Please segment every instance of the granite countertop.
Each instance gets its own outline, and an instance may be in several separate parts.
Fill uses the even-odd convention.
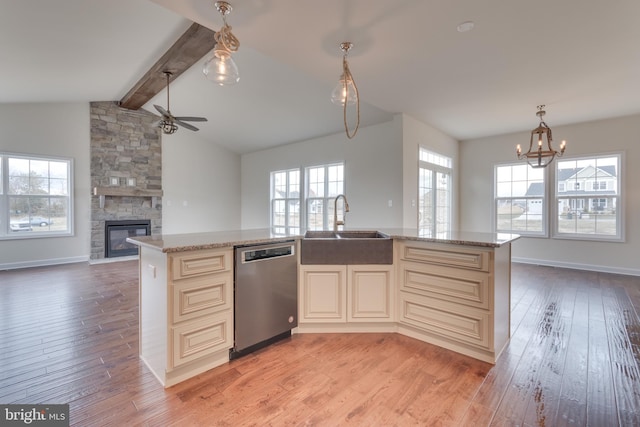
[[[303,239],[304,231],[300,234],[276,235],[269,228],[257,229],[211,232],[150,236],[129,237],[126,241],[140,246],[159,250],[166,253],[181,252],[186,251],[268,243]],[[424,237],[417,229],[389,228],[380,228],[376,230],[388,235],[393,239],[397,239],[487,247],[499,247],[521,237],[516,234],[490,233],[455,231],[445,238]]]

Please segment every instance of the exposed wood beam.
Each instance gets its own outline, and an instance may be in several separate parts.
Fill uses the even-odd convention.
[[[215,47],[214,31],[213,31],[194,22],[189,28],[171,47],[146,73],[129,91],[120,101],[120,107],[135,110],[140,108],[166,87],[166,77],[162,72],[169,71],[173,73],[173,80],[194,64]]]

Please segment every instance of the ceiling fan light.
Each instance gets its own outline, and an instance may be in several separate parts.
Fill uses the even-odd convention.
[[[237,66],[230,53],[224,49],[215,49],[212,57],[205,62],[203,68],[203,72],[208,80],[210,80],[222,86],[236,84],[240,78]]]
[[[331,102],[337,105],[343,106],[346,100],[347,105],[355,105],[358,100],[358,96],[352,79],[345,79],[344,75],[342,75],[339,80],[332,92],[331,97]]]
[[[176,124],[170,121],[165,120],[161,120],[159,126],[164,134],[172,134],[176,132],[178,128]]]

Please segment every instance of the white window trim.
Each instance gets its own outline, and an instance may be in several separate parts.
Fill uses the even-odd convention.
[[[433,175],[437,175],[437,173],[448,175],[449,179],[449,208],[447,221],[448,227],[447,233],[450,233],[452,228],[453,214],[453,188],[454,184],[453,163],[453,159],[449,156],[444,155],[419,145],[418,152],[418,181],[417,185],[418,191],[417,199],[418,201],[417,218],[418,230],[422,230],[427,228],[420,226],[420,169],[429,170]],[[450,167],[445,166],[420,159],[422,151],[438,156],[449,161]],[[434,236],[438,234],[435,221],[429,235],[430,236]],[[433,207],[437,212],[437,204],[433,202]],[[432,198],[436,198],[436,192],[435,191]],[[437,213],[433,212],[434,219]]]
[[[289,234],[292,233],[292,229],[296,229],[300,230],[302,226],[303,205],[302,198],[302,187],[304,183],[302,175],[301,168],[290,168],[292,169],[287,169],[272,171],[270,173],[270,216],[269,218],[270,228],[275,234],[275,229],[279,228],[283,228],[286,230],[285,234]],[[274,180],[274,174],[281,173],[287,173],[287,192],[289,185],[289,172],[297,171],[299,174],[299,187],[300,185],[299,194],[297,200],[299,204],[299,223],[297,226],[288,224],[289,214],[289,201],[296,200],[295,198],[276,198],[273,193],[275,185]],[[285,203],[285,212],[287,224],[283,226],[273,224],[274,214],[274,204],[276,200],[283,200]]]
[[[328,187],[329,183],[328,178],[328,173],[325,174],[324,189],[325,196],[321,197],[309,197],[309,169],[322,168],[327,172],[330,167],[337,166],[342,166],[343,178],[342,182],[343,182],[342,194],[346,194],[346,163],[343,161],[336,162],[316,165],[306,166],[304,169],[304,175],[302,179],[304,186],[304,198],[301,202],[304,207],[300,210],[304,212],[304,225],[305,229],[310,230],[309,223],[309,218],[307,213],[310,200],[322,200],[325,205],[323,209],[323,224],[325,225],[324,230],[328,230],[332,229],[333,223],[333,218],[329,218],[329,203],[337,196],[329,196],[329,191]]]
[[[498,167],[513,166],[521,166],[522,162],[508,162],[502,163],[494,164],[493,179],[493,189],[492,193],[493,199],[493,205],[491,211],[491,215],[492,229],[494,233],[506,233],[517,234],[524,237],[541,238],[549,238],[551,225],[548,199],[550,192],[550,181],[548,168],[545,168],[543,177],[544,181],[544,193],[542,197],[523,196],[519,197],[497,197],[497,171]],[[512,200],[516,198],[519,199],[542,199],[542,232],[530,232],[518,230],[497,230],[497,209],[499,200]]]
[[[47,155],[38,155],[22,153],[8,152],[0,152],[0,157],[2,162],[0,182],[2,188],[0,194],[0,240],[23,240],[74,236],[74,226],[75,222],[74,217],[75,204],[74,199],[74,179],[75,175],[73,158]],[[64,231],[47,231],[39,232],[36,230],[28,233],[16,232],[12,232],[9,228],[10,219],[8,198],[9,200],[8,158],[21,158],[33,160],[56,161],[68,162],[68,198],[69,202],[68,211],[68,228]]]
[[[625,151],[615,151],[617,152],[593,153],[595,154],[566,157],[562,157],[562,161],[575,161],[592,159],[600,157],[610,157],[619,156],[618,173],[617,179],[618,183],[617,195],[616,210],[616,220],[619,226],[617,236],[588,234],[562,233],[558,232],[558,198],[585,198],[581,196],[570,197],[565,195],[553,194],[553,200],[554,200],[551,217],[553,218],[552,231],[552,238],[559,240],[573,240],[588,241],[611,242],[625,242],[625,220],[624,197],[626,193],[626,188],[624,180],[625,162]],[[557,163],[553,165],[554,171],[554,181],[558,186],[557,175]],[[607,181],[607,189],[611,186]],[[597,196],[597,198],[607,198],[602,196]],[[595,192],[600,190],[591,190]]]
[[[343,170],[343,187],[342,192],[346,194],[346,162],[341,161],[331,163],[292,168],[270,171],[269,176],[270,177],[269,224],[271,230],[278,228],[285,228],[289,231],[291,228],[304,229],[309,229],[308,223],[309,221],[307,208],[310,199],[321,200],[328,205],[323,208],[323,222],[326,226],[325,229],[330,229],[333,225],[333,217],[329,218],[328,207],[329,201],[334,199],[335,196],[314,197],[310,198],[308,195],[309,190],[308,185],[308,174],[310,169],[323,167],[326,171],[329,167],[336,166],[342,166]],[[283,172],[289,172],[291,171],[298,171],[300,175],[300,187],[299,202],[300,210],[299,214],[300,218],[300,222],[299,226],[275,226],[273,223],[273,206],[274,200],[272,192],[274,187],[273,178],[273,174]],[[328,194],[328,180],[325,180],[325,194]],[[285,199],[278,198],[280,201]],[[295,200],[291,198],[286,200]]]

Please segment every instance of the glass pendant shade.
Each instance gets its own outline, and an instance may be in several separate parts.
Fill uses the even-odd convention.
[[[358,99],[357,93],[352,79],[345,79],[343,74],[332,92],[331,96],[331,100],[334,104],[342,106],[346,101],[347,105],[354,105],[357,103]]]
[[[212,57],[206,61],[203,68],[203,72],[208,79],[222,86],[227,85],[232,85],[238,82],[240,78],[238,69],[230,53],[223,49],[215,49]]]

